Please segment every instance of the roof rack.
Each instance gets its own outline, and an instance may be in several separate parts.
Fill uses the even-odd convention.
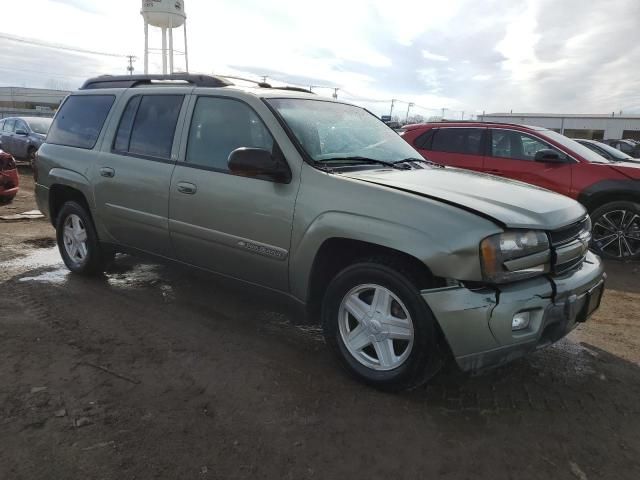
[[[179,82],[201,87],[226,87],[234,84],[221,77],[195,74],[178,73],[180,74],[156,75],[128,75],[116,76],[106,75],[88,79],[79,90],[115,88],[130,88],[142,85],[150,85],[154,83],[171,82]]]

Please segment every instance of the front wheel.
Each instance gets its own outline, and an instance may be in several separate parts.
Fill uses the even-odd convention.
[[[108,260],[108,254],[103,249],[99,242],[92,219],[86,208],[76,202],[71,201],[64,204],[58,215],[56,225],[56,234],[59,251],[65,264],[72,272],[87,275],[103,272]]]
[[[437,330],[434,317],[412,280],[400,268],[375,262],[363,262],[351,266],[342,271],[331,281],[325,296],[322,312],[323,327],[326,340],[348,371],[358,379],[374,387],[389,391],[396,391],[414,388],[428,381],[439,369],[443,363],[438,341]]]
[[[592,238],[592,249],[604,258],[616,260],[640,260],[640,204],[628,201],[609,202],[594,210],[591,215],[593,225]]]

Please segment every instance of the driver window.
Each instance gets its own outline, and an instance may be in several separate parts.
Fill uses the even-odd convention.
[[[548,149],[556,151],[562,158],[566,155],[550,145],[532,136],[520,132],[509,130],[493,130],[491,146],[492,148],[492,156],[497,157],[528,161],[534,161],[536,153],[541,150]]]
[[[247,105],[237,100],[213,97],[200,97],[197,101],[194,111],[190,128],[186,159],[187,163],[223,172],[228,172],[228,157],[235,149],[243,147],[264,149],[273,152],[274,140],[258,115]]]

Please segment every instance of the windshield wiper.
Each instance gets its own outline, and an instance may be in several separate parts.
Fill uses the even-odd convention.
[[[377,164],[396,169],[409,169],[410,166],[401,164],[404,162],[392,162],[359,156],[347,156],[343,157],[338,157],[320,160],[315,163],[319,165],[330,164],[343,163],[347,165],[373,165]]]
[[[421,162],[435,167],[444,168],[444,165],[435,162],[422,158],[409,157],[394,163],[397,164],[410,163],[417,162]]]

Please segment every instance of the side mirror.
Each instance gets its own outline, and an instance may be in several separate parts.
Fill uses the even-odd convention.
[[[265,149],[241,147],[231,152],[228,159],[228,166],[230,171],[236,175],[255,178],[272,181],[279,183],[289,183],[291,180],[291,173],[287,165],[282,161],[273,157],[272,153]]]
[[[28,132],[22,129],[17,129],[15,132],[16,135],[24,136],[28,135]]]
[[[550,149],[543,149],[538,151],[537,151],[535,155],[534,160],[538,162],[553,163],[564,163],[566,162],[565,158],[560,156],[560,155],[557,151]]]

